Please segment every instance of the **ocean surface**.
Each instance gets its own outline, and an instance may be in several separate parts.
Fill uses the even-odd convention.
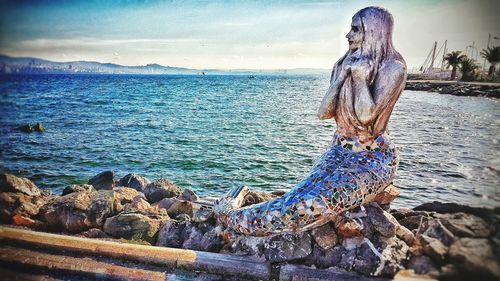
[[[0,76],[0,170],[32,179],[39,187],[53,190],[57,193],[70,184],[87,182],[89,178],[105,170],[114,170],[119,178],[129,173],[138,173],[152,180],[162,177],[170,180],[183,188],[191,188],[201,195],[219,196],[234,186],[247,185],[256,190],[290,189],[307,174],[312,164],[328,146],[335,131],[334,120],[320,121],[316,116],[317,109],[328,85],[328,76],[197,76],[40,75],[36,76]],[[395,108],[390,123],[391,134],[400,151],[400,167],[395,183],[402,193],[393,205],[409,207],[434,200],[463,203],[479,206],[500,206],[500,100],[478,97],[462,97],[425,92],[404,91]],[[21,124],[42,122],[47,130],[43,133],[23,133],[16,129]]]

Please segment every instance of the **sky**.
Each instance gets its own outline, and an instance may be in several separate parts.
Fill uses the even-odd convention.
[[[457,0],[435,1],[428,0],[386,1],[147,1],[33,1],[10,1],[0,0],[0,54],[18,57],[36,57],[56,61],[70,61],[81,60],[107,62],[125,65],[143,65],[153,63],[164,65],[202,69],[273,69],[318,68],[330,69],[333,64],[348,49],[345,34],[349,31],[351,18],[360,9],[367,6],[380,6],[389,10],[393,15],[395,22],[393,38],[395,47],[405,58],[409,69],[420,67],[426,58],[434,42],[438,41],[438,48],[448,39],[448,50],[465,50],[466,46],[474,44],[477,51],[486,48],[489,34],[492,34],[491,45],[500,45],[500,30],[500,0]],[[470,54],[475,58],[477,52]]]

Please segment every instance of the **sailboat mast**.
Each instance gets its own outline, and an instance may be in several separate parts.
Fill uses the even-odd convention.
[[[434,66],[435,59],[436,53],[437,41],[435,41],[432,51],[432,58],[431,63],[429,68],[432,70]]]

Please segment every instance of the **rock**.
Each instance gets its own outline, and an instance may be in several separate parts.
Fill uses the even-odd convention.
[[[439,220],[433,219],[435,220],[430,220],[422,224],[421,231],[424,235],[440,240],[444,245],[449,246],[456,240],[456,237],[445,227],[442,224]]]
[[[400,193],[398,189],[393,185],[392,184],[388,186],[383,190],[383,191],[377,194],[373,200],[373,202],[375,202],[379,204],[380,205],[386,205],[391,203]]]
[[[189,201],[179,200],[175,198],[173,203],[171,205],[167,210],[167,214],[168,213],[170,217],[176,217],[181,214],[185,214],[191,217],[193,216],[193,209],[192,202]]]
[[[290,233],[277,235],[271,238],[264,246],[264,254],[267,261],[273,262],[277,262],[288,261],[303,258],[307,256],[312,252],[311,243],[311,236],[307,231],[302,233],[292,234]]]
[[[36,126],[33,126],[33,130],[39,132],[44,132],[46,130],[42,124],[42,123],[39,122],[34,125]]]
[[[341,246],[336,246],[327,250],[325,250],[316,244],[313,248],[311,255],[307,257],[307,263],[314,264],[317,268],[321,269],[325,269],[330,267],[335,266],[341,261],[342,257],[347,251]]]
[[[159,207],[157,208],[162,208],[168,210],[177,200],[177,198],[165,198],[159,201],[152,205]]]
[[[182,248],[186,249],[197,250],[203,250],[202,242],[203,236],[203,232],[195,226],[191,225],[189,225],[184,228],[182,232],[182,235],[185,239],[182,245]]]
[[[338,235],[344,238],[349,238],[354,237],[361,236],[362,232],[363,226],[354,220],[344,220],[337,223],[336,227],[337,233]]]
[[[373,274],[376,276],[394,276],[396,273],[404,268],[403,266],[407,259],[409,248],[403,241],[394,237],[388,238],[381,236],[379,240],[376,244],[376,248],[380,250],[381,255],[381,259],[382,263],[378,266],[376,271]]]
[[[105,232],[100,229],[96,228],[92,228],[88,230],[80,233],[78,235],[88,238],[109,238],[109,237]]]
[[[23,217],[28,218],[34,217],[39,214],[40,208],[44,205],[49,201],[51,197],[47,194],[43,194],[40,196],[29,196],[23,193],[5,192],[0,192],[0,222],[8,223],[12,223],[14,215],[19,215]]]
[[[225,244],[220,234],[221,230],[216,228],[211,229],[213,230],[208,231],[204,234],[202,239],[201,242],[201,248],[203,251],[214,252],[219,252]]]
[[[333,226],[329,223],[317,228],[316,228],[311,231],[311,235],[316,243],[323,249],[326,250],[330,249],[338,243],[338,237]]]
[[[414,243],[416,238],[413,232],[412,232],[404,226],[400,225],[397,230],[396,232],[396,236],[404,241],[407,245],[412,246]]]
[[[141,176],[137,174],[128,174],[119,180],[118,185],[120,186],[132,188],[138,191],[142,192],[145,187],[152,182],[146,178]]]
[[[19,130],[23,132],[28,133],[34,132],[34,128],[29,124],[24,124],[26,125],[22,125],[18,127]]]
[[[415,273],[420,274],[435,273],[439,271],[439,269],[432,261],[429,257],[425,256],[413,256],[409,261],[406,268],[413,269]]]
[[[213,209],[209,208],[200,208],[193,214],[193,218],[192,218],[194,222],[201,223],[209,221],[215,223],[216,219],[215,213]]]
[[[191,221],[191,217],[189,215],[185,214],[180,214],[176,216],[175,219],[175,220],[183,222],[184,221],[189,222]]]
[[[243,207],[259,203],[268,201],[273,199],[277,197],[277,196],[271,193],[263,192],[259,192],[251,191],[244,198],[242,207]]]
[[[474,237],[478,238],[481,237],[483,238],[488,237],[492,234],[492,230],[489,224],[481,218],[474,215],[469,214],[465,213],[456,213],[454,214],[438,215],[436,216],[445,227],[451,232],[455,235],[461,237]]]
[[[463,205],[455,203],[444,203],[436,201],[429,203],[425,203],[414,208],[414,210],[421,211],[433,212],[442,213],[459,213],[459,212],[471,214],[478,216],[482,218],[487,218],[492,216],[493,210],[486,208],[480,208]]]
[[[150,203],[154,203],[159,201],[164,198],[168,198],[175,197],[181,194],[181,190],[175,184],[164,179],[160,179],[149,184],[143,189],[143,192]]]
[[[426,213],[424,214],[420,214],[410,215],[402,219],[398,220],[399,224],[404,226],[410,230],[420,229],[423,224],[427,221],[433,219]]]
[[[448,247],[446,246],[440,241],[438,239],[432,238],[426,235],[422,235],[421,237],[420,235],[420,242],[423,248],[424,253],[431,258],[432,258],[432,260],[441,265],[444,264],[448,250]]]
[[[184,241],[184,237],[182,235],[184,228],[192,226],[190,222],[181,222],[172,220],[165,223],[161,228],[158,233],[158,238],[155,246],[173,247],[177,248],[181,248]]]
[[[25,194],[29,196],[40,196],[41,192],[35,184],[27,178],[23,178],[17,177],[11,174],[2,173],[0,176],[0,192],[8,192],[21,193]]]
[[[369,205],[365,206],[366,211],[367,215],[375,230],[383,236],[388,237],[392,237],[396,235],[396,232],[399,226],[399,224],[395,218],[391,214],[381,209],[376,203],[372,203]]]
[[[68,186],[63,190],[62,195],[62,196],[75,192],[79,192],[88,191],[90,192],[95,190],[93,186],[88,184],[79,185],[75,184],[73,185]]]
[[[181,194],[177,197],[177,199],[187,201],[194,202],[199,200],[199,198],[197,194],[193,191],[190,189],[184,189]]]
[[[36,220],[24,216],[19,214],[15,214],[12,218],[12,224],[14,225],[23,226],[31,228],[39,228],[44,224],[40,221]]]
[[[269,241],[270,237],[260,237],[252,236],[236,235],[231,238],[229,232],[223,232],[221,237],[225,244],[220,252],[223,253],[231,253],[235,255],[242,256],[253,256],[263,261],[266,261],[266,258],[264,257],[264,253],[266,245]]]
[[[360,247],[355,250],[355,258],[352,266],[354,270],[365,275],[371,275],[375,273],[381,262],[379,256],[372,249],[369,244],[365,242],[360,245]]]
[[[95,176],[89,180],[88,184],[92,185],[97,190],[109,190],[113,189],[114,183],[114,179],[115,173],[112,171],[104,171]]]
[[[43,219],[53,228],[57,230],[61,230],[73,233],[81,232],[89,227],[86,223],[87,213],[90,207],[92,200],[92,192],[78,192],[76,193],[71,193],[67,195],[55,198],[41,208],[40,212]]]
[[[126,187],[117,187],[112,190],[116,193],[115,194],[120,201],[122,205],[129,203],[131,203],[134,199],[138,197],[143,199],[146,200],[146,198],[143,193],[140,192],[132,188]]]
[[[494,255],[491,243],[486,239],[460,238],[449,247],[449,255],[450,259],[458,268],[472,276],[474,276],[476,280],[500,280],[500,266],[497,257]]]
[[[148,242],[155,242],[155,237],[162,223],[168,220],[168,217],[160,217],[152,218],[142,214],[136,213],[121,213],[117,215],[106,219],[103,229],[106,234],[118,238],[124,238],[130,240],[144,240]]]
[[[91,202],[87,212],[86,217],[85,224],[90,227],[97,228],[102,228],[107,218],[115,215],[120,212],[123,208],[119,199],[116,195],[114,191],[110,190],[100,190],[91,193]]]

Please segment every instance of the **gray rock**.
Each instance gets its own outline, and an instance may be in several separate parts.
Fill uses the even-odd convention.
[[[203,241],[203,232],[195,226],[191,225],[189,226],[184,228],[182,234],[185,239],[182,245],[182,248],[186,249],[197,250],[203,250],[202,239]]]
[[[414,243],[416,238],[413,232],[412,232],[404,226],[400,225],[397,230],[396,233],[397,237],[403,240],[407,245],[412,246]]]
[[[88,184],[92,185],[97,190],[109,190],[113,189],[114,183],[114,179],[115,173],[112,171],[104,171],[95,176],[88,181]]]
[[[96,228],[92,228],[88,230],[80,233],[79,234],[79,235],[87,238],[109,238],[109,237],[105,232],[100,229]]]
[[[142,191],[147,185],[151,183],[151,181],[144,177],[137,174],[127,174],[127,175],[120,179],[118,183],[119,186],[128,187],[132,188],[138,191]]]
[[[143,193],[136,190],[132,188],[126,187],[114,187],[113,190],[122,205],[129,203],[131,203],[134,199],[138,197],[143,199],[146,200],[146,198]]]
[[[13,217],[20,216],[24,218],[29,218],[34,217],[38,215],[41,207],[51,200],[52,195],[44,193],[39,196],[29,196],[24,193],[4,192],[0,192],[0,222],[9,223],[15,223]]]
[[[383,265],[374,272],[374,275],[381,276],[393,276],[399,271],[403,269],[408,256],[409,248],[406,243],[399,239],[395,237],[387,238],[381,236],[376,245],[382,255]]]
[[[367,215],[375,230],[383,236],[388,237],[392,237],[396,235],[397,228],[399,227],[399,223],[397,221],[392,215],[387,212],[383,210],[376,203],[372,203],[366,207],[365,205]]]
[[[271,262],[277,262],[288,261],[303,258],[307,256],[312,252],[311,241],[311,236],[307,231],[302,233],[292,234],[283,234],[277,235],[271,238],[264,246],[264,254],[267,260]]]
[[[474,237],[478,238],[481,237],[483,238],[488,237],[492,234],[492,230],[490,226],[486,221],[479,217],[470,214],[464,213],[453,213],[455,214],[437,215],[436,216],[447,229],[455,235],[461,237]]]
[[[268,201],[273,199],[277,197],[277,196],[271,193],[264,192],[260,192],[250,191],[245,197],[243,201],[242,207],[243,207],[259,203]]]
[[[35,184],[27,178],[23,178],[17,177],[11,174],[2,173],[0,176],[0,192],[5,192],[22,193],[29,196],[40,196],[41,192]]]
[[[434,273],[439,271],[439,269],[428,256],[413,256],[409,261],[407,265],[408,270],[409,269],[413,269],[416,274],[423,274]]]
[[[164,198],[159,201],[153,204],[153,206],[157,206],[158,208],[162,208],[166,210],[167,210],[176,202],[177,198]]]
[[[458,268],[472,276],[475,276],[476,280],[500,280],[500,267],[497,256],[494,255],[491,243],[486,239],[460,238],[449,247],[449,255],[450,259]]]
[[[422,225],[424,223],[431,219],[432,219],[428,213],[424,212],[415,212],[411,212],[406,214],[403,218],[397,219],[400,224],[404,226],[410,230],[419,229]],[[400,215],[400,214],[392,212],[395,216],[395,217]]]
[[[317,228],[316,228],[311,231],[311,234],[314,240],[322,249],[327,250],[335,246],[338,242],[338,237],[333,226],[329,223]]]
[[[171,206],[167,209],[167,213],[168,213],[170,217],[177,217],[178,215],[185,214],[191,217],[193,217],[193,209],[192,202],[189,201],[179,200],[175,198],[174,201]]]
[[[318,245],[314,245],[311,255],[307,257],[306,263],[313,265],[320,269],[323,269],[338,265],[341,261],[342,257],[347,251],[343,247],[339,245],[329,249],[325,250]]]
[[[221,236],[217,233],[220,231],[216,228],[213,228],[213,229],[204,233],[203,237],[201,241],[201,248],[203,251],[214,252],[219,252],[225,244]]]
[[[93,186],[88,184],[79,185],[75,184],[73,185],[68,186],[63,190],[62,195],[62,196],[75,192],[79,192],[88,191],[90,192],[95,190]]]
[[[177,197],[177,199],[187,201],[194,202],[199,200],[199,198],[197,194],[194,191],[190,189],[184,189],[181,194]]]
[[[200,208],[202,209],[198,209],[193,215],[193,221],[199,223],[208,222],[206,221],[211,221],[215,222],[216,218],[214,210],[210,208]]]
[[[100,190],[91,193],[91,202],[87,212],[85,223],[87,226],[95,228],[102,228],[105,222],[106,218],[113,216],[120,212],[123,208],[119,199],[112,190]]]
[[[117,215],[106,219],[103,229],[105,233],[116,238],[124,238],[130,240],[143,240],[149,242],[154,242],[158,231],[161,225],[168,220],[168,217],[158,217],[154,218],[138,213],[121,213]]]
[[[185,221],[181,222],[172,220],[165,223],[161,228],[158,233],[158,237],[157,239],[156,246],[173,247],[177,248],[181,248],[183,243],[185,239],[182,235],[185,228],[191,226],[191,223]]]
[[[87,217],[87,213],[90,207],[92,200],[92,192],[78,192],[76,193],[71,193],[67,195],[55,198],[41,208],[40,213],[42,217],[53,229],[65,231],[72,233],[79,233],[89,228],[89,226],[86,222]]]
[[[420,235],[420,242],[423,248],[424,253],[431,258],[435,262],[440,265],[444,264],[447,256],[448,249],[449,248],[442,243],[442,242],[437,239],[430,237],[426,235],[422,235],[421,237]]]
[[[435,238],[441,241],[444,245],[449,246],[456,240],[456,237],[445,227],[443,225],[439,220],[435,219],[431,220],[429,220],[424,223],[423,224],[420,229],[422,234],[426,235],[430,237]]]
[[[164,198],[168,198],[175,197],[181,194],[181,189],[173,183],[169,181],[164,179],[160,179],[149,184],[143,189],[143,192],[150,203],[154,203],[159,201]]]

